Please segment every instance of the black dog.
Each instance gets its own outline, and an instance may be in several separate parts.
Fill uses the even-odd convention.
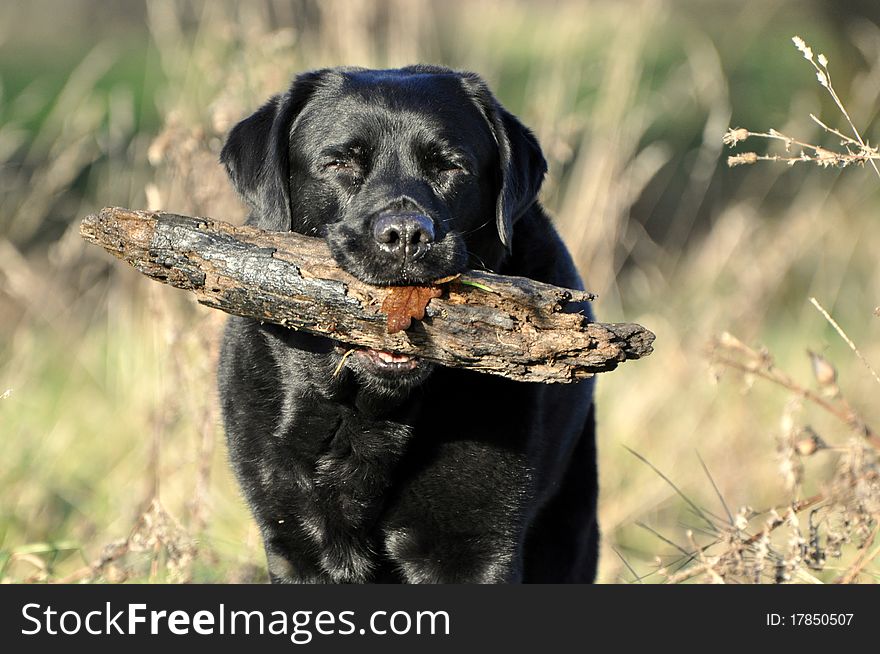
[[[592,582],[597,562],[598,531],[595,517],[597,490],[592,381],[567,386],[520,383],[469,371],[439,367],[413,357],[358,348],[333,375],[348,348],[330,340],[240,318],[229,319],[219,369],[219,385],[231,460],[264,539],[271,579],[277,582]],[[330,69],[299,75],[285,95],[277,96],[233,129],[220,156],[236,188],[252,210],[248,223],[266,229],[322,236],[341,266],[364,281],[382,286],[427,283],[474,266],[578,289],[582,287],[570,257],[536,199],[547,166],[533,134],[499,105],[479,76],[426,65],[396,70]]]

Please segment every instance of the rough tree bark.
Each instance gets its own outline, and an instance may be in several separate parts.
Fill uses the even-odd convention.
[[[414,321],[408,330],[389,335],[381,306],[390,289],[364,284],[337,266],[323,240],[290,233],[274,233],[203,218],[109,207],[82,220],[81,236],[124,260],[148,277],[195,293],[199,303],[228,312],[325,336],[352,345],[415,355],[448,366],[477,370],[517,380],[536,382],[570,382],[613,369],[621,362],[650,355],[654,334],[637,324],[590,323],[577,311],[578,304],[595,298],[590,293],[565,289],[527,279],[470,271],[442,286],[443,296],[430,300],[424,320]]]

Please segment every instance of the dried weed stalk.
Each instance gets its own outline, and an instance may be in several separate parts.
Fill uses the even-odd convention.
[[[758,512],[744,506],[726,520],[713,515],[708,541],[698,544],[692,531],[687,532],[690,548],[680,548],[687,556],[658,570],[669,584],[695,580],[711,583],[823,583],[823,579],[847,584],[878,576],[868,566],[880,556],[880,548],[875,545],[880,527],[880,438],[846,399],[838,383],[838,374],[834,365],[822,355],[807,351],[815,384],[803,384],[778,368],[767,349],[754,349],[726,332],[712,342],[710,349],[711,362],[718,369],[740,371],[750,385],[754,379],[764,379],[792,393],[783,411],[777,447],[780,475],[790,496],[789,504]],[[850,437],[834,447],[810,426],[799,422],[803,403],[813,404],[837,419]],[[804,459],[815,456],[836,457],[830,477],[820,482],[821,492],[803,498]]]
[[[712,583],[787,583],[795,581],[811,583],[852,583],[880,576],[868,567],[880,556],[880,546],[875,545],[880,529],[880,436],[846,398],[838,382],[838,369],[824,356],[808,350],[814,384],[803,384],[776,366],[768,349],[754,349],[726,332],[711,343],[709,355],[717,378],[724,370],[738,371],[749,387],[760,378],[788,391],[791,395],[783,411],[777,442],[778,471],[791,500],[787,505],[758,512],[744,506],[732,517],[725,504],[726,520],[715,517],[708,542],[697,544],[693,532],[688,532],[691,549],[682,549],[686,556],[672,565],[660,566],[659,572],[670,584],[699,579]],[[820,85],[828,92],[851,130],[851,136],[831,127],[811,113],[810,118],[827,133],[840,139],[840,149],[832,150],[790,137],[774,129],[762,133],[742,128],[728,129],[722,141],[731,148],[753,136],[784,143],[785,155],[745,152],[728,157],[730,167],[762,161],[783,161],[790,165],[805,162],[825,167],[870,164],[880,177],[876,162],[880,153],[863,139],[834,88],[825,54],[815,57],[811,48],[799,37],[792,38],[795,46],[813,67]],[[825,439],[800,418],[804,404],[814,405],[838,420],[848,438]],[[831,474],[817,484],[821,491],[804,499],[804,460],[810,457],[834,457]],[[811,302],[880,384],[880,378],[844,330],[813,297]]]
[[[708,352],[716,378],[726,371],[740,372],[749,389],[758,380],[766,380],[791,393],[783,410],[777,440],[778,472],[790,499],[786,504],[757,512],[747,505],[732,513],[704,463],[700,461],[725,511],[721,517],[695,503],[640,454],[632,452],[668,482],[675,492],[682,496],[699,522],[687,532],[687,547],[679,544],[644,525],[640,525],[679,551],[674,560],[664,563],[658,556],[656,572],[669,584],[691,581],[710,583],[855,583],[880,579],[880,573],[872,564],[880,558],[880,437],[846,398],[839,384],[837,367],[823,355],[808,351],[813,383],[802,383],[777,367],[768,349],[751,347],[726,332],[712,341]],[[804,497],[805,460],[812,457],[828,457],[832,459],[827,479],[811,480],[820,491]],[[816,406],[840,422],[841,429],[821,435],[801,418],[804,405]],[[852,340],[815,299],[810,300],[854,351],[860,354]],[[877,374],[864,357],[859,356],[873,376]]]
[[[192,577],[192,566],[196,552],[196,546],[185,528],[170,515],[158,500],[154,498],[137,520],[128,537],[107,544],[96,560],[56,582],[61,583],[86,582],[100,582],[121,583],[131,579],[145,579],[175,583],[188,583]]]
[[[780,161],[792,165],[803,162],[815,164],[822,167],[844,167],[855,164],[862,165],[869,163],[880,178],[880,172],[875,161],[880,158],[880,152],[863,139],[833,86],[826,56],[820,53],[815,59],[812,49],[799,37],[795,36],[792,40],[795,46],[815,69],[818,82],[827,91],[842,114],[852,132],[852,137],[830,126],[811,113],[810,118],[827,133],[839,138],[839,149],[829,149],[788,136],[772,128],[765,132],[753,132],[744,128],[729,128],[723,137],[723,141],[727,146],[733,147],[751,137],[755,137],[783,142],[786,155],[745,152],[733,155],[728,158],[728,165],[732,167],[739,165],[753,164],[759,161]]]

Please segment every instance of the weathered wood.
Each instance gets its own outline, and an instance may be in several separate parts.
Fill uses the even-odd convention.
[[[446,366],[468,368],[523,381],[542,382],[570,382],[616,368],[619,363],[651,354],[654,334],[637,324],[590,323],[577,311],[579,304],[594,299],[590,293],[565,289],[527,279],[470,271],[445,286],[444,296],[430,300],[424,321],[415,321],[408,330],[389,336],[380,308],[389,289],[362,283],[337,266],[323,240],[290,233],[277,233],[201,218],[109,207],[82,220],[81,233],[86,240],[99,245],[153,279],[196,293],[199,303],[231,313],[302,330],[353,345],[419,356]]]

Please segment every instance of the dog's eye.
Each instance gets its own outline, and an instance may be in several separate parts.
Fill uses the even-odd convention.
[[[363,177],[366,163],[365,159],[366,155],[365,149],[360,146],[350,146],[326,151],[320,165],[321,170],[328,173],[342,175],[349,179],[358,180]]]
[[[463,167],[453,162],[442,162],[438,167],[438,171],[444,174],[458,174],[467,172]]]
[[[426,157],[426,163],[430,170],[439,176],[447,177],[451,177],[467,173],[467,170],[460,164],[454,160],[446,157],[439,153],[433,153]]]
[[[338,157],[328,159],[322,165],[323,170],[330,172],[337,172],[358,175],[361,173],[361,166],[354,160]]]

